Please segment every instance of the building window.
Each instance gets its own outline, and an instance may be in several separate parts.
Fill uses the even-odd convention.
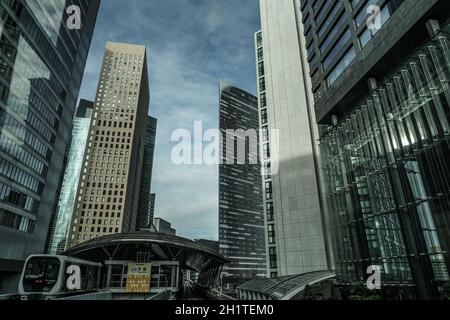
[[[272,163],[268,162],[264,164],[264,173],[265,179],[270,179],[271,177],[271,164]]]
[[[269,222],[274,221],[274,215],[273,202],[268,202],[266,205],[266,209],[267,219]]]
[[[264,76],[265,74],[264,64],[263,62],[259,62],[258,65],[258,70],[259,76]]]
[[[271,247],[270,249],[269,247],[269,254],[270,268],[272,269],[277,268],[277,256],[276,249],[275,247]]]
[[[257,47],[261,47],[262,45],[262,33],[260,32],[261,33],[257,33],[256,39],[257,43]]]
[[[24,209],[33,214],[36,214],[39,206],[39,202],[26,194],[2,183],[0,183],[0,200]]]
[[[263,145],[263,155],[265,160],[269,159],[270,157],[270,148],[269,143],[268,145],[267,143]]]
[[[259,79],[259,86],[260,92],[262,92],[266,90],[265,78],[263,77]]]
[[[321,26],[318,31],[318,37],[320,38],[324,35],[325,31],[327,31],[335,19],[338,12],[343,6],[343,1],[336,2],[332,10],[324,22]],[[345,21],[346,20],[341,17],[339,21],[334,28],[336,29],[340,29],[340,28]],[[344,20],[343,22],[341,21]]]
[[[262,129],[262,138],[263,142],[268,142],[269,140],[269,133],[267,125],[266,127],[265,125]]]
[[[262,61],[263,59],[263,48],[261,47],[257,49],[257,51],[258,61]]]
[[[320,5],[322,4],[322,1],[317,0],[313,0],[312,6],[314,14],[315,13],[317,13]]]
[[[326,52],[337,35],[341,33],[341,28],[346,22],[346,16],[347,15],[343,14],[338,21],[331,30],[329,34],[328,34],[320,45],[319,48],[321,53],[322,53]],[[347,37],[347,39],[350,39],[351,35],[351,33],[348,27],[343,34]],[[350,36],[346,35],[345,34],[348,32],[350,32]],[[341,38],[343,37],[342,35]]]
[[[345,46],[349,41],[351,38],[351,32],[349,28],[347,28],[347,29],[327,55],[323,62],[323,66],[325,71],[328,71],[331,65],[335,62],[338,55]]]
[[[260,96],[260,102],[261,108],[265,108],[267,105],[266,93],[262,93]]]
[[[328,1],[324,1],[324,4],[320,7],[319,11],[317,6],[314,10],[316,16],[316,20],[315,18],[316,25],[320,25],[321,22],[325,16],[328,11],[328,9],[333,2]],[[320,4],[321,2],[322,1],[317,2]]]
[[[311,44],[307,49],[307,55],[310,62],[314,57],[315,53],[315,48],[313,44]]]
[[[353,9],[355,9],[360,2],[362,0],[351,0],[351,4]]]
[[[266,200],[272,200],[272,183],[273,182],[269,181],[265,183],[265,190],[266,196]]]
[[[352,48],[348,51],[346,53],[332,71],[327,78],[327,82],[328,86],[330,86],[334,84],[334,83],[345,70],[353,61],[356,57],[356,51],[354,47],[350,47]]]
[[[359,28],[366,20],[369,14],[368,11],[368,7],[371,5],[375,5],[377,4],[379,0],[368,0],[370,1],[366,1],[366,5],[363,6],[357,15],[355,19],[355,23],[357,28]]]
[[[305,37],[307,45],[311,44],[310,43],[313,39],[312,27],[310,25],[307,31],[306,31],[304,35],[305,35]],[[306,19],[305,20],[306,22]]]
[[[0,226],[3,226],[12,229],[31,234],[34,232],[35,222],[35,221],[25,217],[16,214],[2,209],[0,209]]]
[[[272,224],[268,225],[268,243],[271,244],[275,244],[275,233],[274,226],[275,225]]]
[[[261,111],[261,121],[263,125],[268,123],[267,110],[268,109],[264,109],[262,110]]]
[[[375,35],[379,30],[378,28],[372,29],[365,28],[364,32],[359,36],[359,40],[361,45],[361,48],[364,48],[368,43]],[[390,17],[389,7],[386,4],[381,10],[380,16],[381,18],[381,26],[383,26]]]

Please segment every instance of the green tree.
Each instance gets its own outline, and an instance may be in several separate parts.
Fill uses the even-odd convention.
[[[365,286],[361,283],[362,284],[355,285],[352,289],[350,294],[348,298],[350,300],[381,300],[381,296],[379,295],[375,292],[370,290]]]
[[[323,292],[322,287],[318,284],[310,286],[311,285],[306,285],[305,290],[304,288],[303,296],[302,300],[322,300],[323,298]]]
[[[445,300],[450,300],[450,281],[446,283],[445,283],[442,290],[442,299]]]

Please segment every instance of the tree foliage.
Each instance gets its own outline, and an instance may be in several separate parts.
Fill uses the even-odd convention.
[[[370,290],[363,284],[358,284],[360,285],[355,285],[352,289],[350,294],[348,298],[350,300],[381,300],[381,296],[374,291]]]
[[[445,284],[444,284],[442,292],[442,299],[445,300],[450,300],[450,281]]]
[[[322,287],[318,284],[310,286],[311,285],[306,285],[306,286],[303,293],[303,300],[322,300],[323,298],[323,292]]]

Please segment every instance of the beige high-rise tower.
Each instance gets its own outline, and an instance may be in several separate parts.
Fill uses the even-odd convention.
[[[109,234],[116,233],[134,231],[136,226],[136,218],[145,139],[145,121],[147,117],[149,102],[149,84],[146,57],[146,50],[144,46],[108,42],[105,51],[90,128],[83,166],[77,193],[75,212],[72,222],[70,238],[70,246],[72,247],[88,240]]]

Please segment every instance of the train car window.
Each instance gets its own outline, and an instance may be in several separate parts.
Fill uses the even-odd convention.
[[[57,282],[60,269],[60,263],[58,259],[54,258],[41,258],[37,257],[29,260],[26,266],[25,272],[24,274],[23,285],[25,292],[50,292],[55,286]]]

